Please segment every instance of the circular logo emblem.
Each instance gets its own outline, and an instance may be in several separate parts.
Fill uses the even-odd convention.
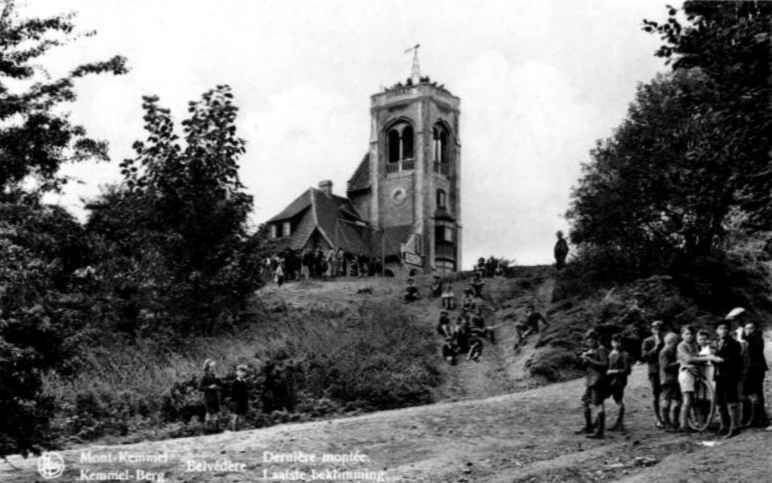
[[[407,197],[405,189],[400,187],[394,189],[391,195],[392,200],[395,205],[400,205],[404,203]]]
[[[41,477],[45,479],[52,479],[60,477],[63,474],[65,467],[64,459],[58,452],[43,452],[37,460],[37,468]]]

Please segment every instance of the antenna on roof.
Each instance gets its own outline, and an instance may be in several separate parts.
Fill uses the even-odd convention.
[[[406,53],[413,52],[413,58],[410,78],[414,84],[418,84],[420,81],[421,72],[420,74],[420,65],[418,55],[418,51],[420,44],[416,43],[414,46],[407,49],[403,52]]]

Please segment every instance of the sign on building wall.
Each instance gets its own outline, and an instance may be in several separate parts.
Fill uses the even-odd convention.
[[[403,259],[405,263],[412,265],[419,266],[419,267],[423,265],[423,261],[421,256],[414,253],[408,252],[403,252]]]
[[[423,265],[422,248],[422,239],[420,235],[416,234],[412,234],[408,239],[406,243],[401,244],[401,248],[402,258],[405,263],[412,265],[419,266],[419,267]]]

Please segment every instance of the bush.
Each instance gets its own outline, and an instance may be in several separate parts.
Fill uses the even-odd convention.
[[[217,361],[223,387],[223,419],[231,406],[230,391],[236,364],[249,364],[248,380],[250,408],[246,418],[246,427],[260,427],[274,424],[431,402],[431,389],[440,383],[433,333],[419,326],[400,309],[381,303],[365,303],[354,310],[311,306],[274,313],[269,308],[257,313],[254,325],[236,332],[212,337],[192,337],[171,347],[163,340],[131,338],[124,334],[115,334],[102,340],[102,346],[85,349],[78,360],[78,371],[68,376],[50,373],[45,379],[46,393],[55,396],[58,411],[54,429],[64,440],[79,441],[103,437],[144,438],[174,437],[201,434],[204,408],[198,385],[202,360],[210,357]]]
[[[430,330],[418,327],[403,311],[384,303],[367,303],[359,309],[359,317],[344,327],[319,327],[316,323],[309,337],[294,338],[288,344],[286,351],[295,355],[294,363],[289,364],[281,359],[287,357],[285,351],[279,351],[279,364],[299,377],[282,372],[283,379],[272,378],[293,383],[301,387],[305,397],[318,400],[329,399],[343,406],[347,403],[354,403],[357,408],[384,409],[431,402],[431,388],[439,384],[439,374],[435,366],[436,347]],[[276,383],[268,387],[276,392]],[[272,367],[273,359],[269,359],[268,367]]]

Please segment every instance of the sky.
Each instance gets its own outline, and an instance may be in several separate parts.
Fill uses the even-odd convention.
[[[596,139],[608,137],[623,118],[639,83],[648,81],[666,67],[653,55],[659,39],[641,31],[642,18],[661,19],[666,16],[665,2],[646,0],[455,1],[261,0],[197,1],[155,0],[27,0],[19,5],[24,13],[38,16],[74,11],[79,28],[98,32],[50,53],[43,63],[52,75],[65,72],[78,63],[103,59],[119,54],[128,57],[130,73],[123,76],[96,76],[77,83],[79,99],[69,107],[73,121],[84,126],[91,136],[109,141],[111,163],[88,162],[65,166],[64,172],[74,178],[63,193],[50,199],[84,218],[83,201],[96,197],[105,185],[120,181],[118,162],[132,154],[131,142],[142,137],[141,95],[156,94],[179,122],[184,119],[186,104],[217,84],[230,84],[240,109],[238,125],[240,135],[247,140],[247,151],[241,160],[240,177],[256,203],[251,220],[255,225],[273,216],[301,192],[324,178],[333,180],[335,193],[345,194],[345,184],[368,148],[370,95],[409,76],[412,57],[403,50],[419,42],[421,70],[461,98],[461,133],[463,256],[465,268],[480,256],[497,255],[525,264],[550,263],[555,230],[570,228],[563,216],[569,204],[571,190]]]

